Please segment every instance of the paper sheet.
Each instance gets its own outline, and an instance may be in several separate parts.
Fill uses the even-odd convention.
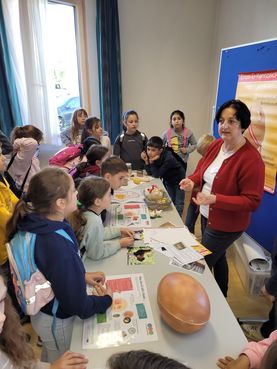
[[[146,285],[144,277],[142,273],[125,275],[108,276],[106,284],[113,290],[113,304],[104,314],[97,314],[83,322],[83,338],[82,345],[83,349],[98,349],[136,343],[145,343],[158,340],[157,332],[151,308]]]

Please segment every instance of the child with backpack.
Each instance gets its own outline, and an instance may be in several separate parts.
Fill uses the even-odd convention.
[[[172,148],[174,152],[180,156],[185,163],[187,163],[189,156],[189,154],[193,152],[196,148],[197,142],[191,130],[188,129],[185,125],[185,117],[183,112],[179,110],[174,110],[170,115],[170,127],[162,134],[162,138],[164,142],[167,146]]]
[[[69,146],[76,145],[81,143],[81,137],[84,126],[85,120],[87,119],[88,115],[85,109],[81,108],[77,109],[77,111],[76,109],[72,115],[71,126],[61,132],[60,137],[62,142],[65,146]]]
[[[144,168],[144,163],[141,157],[141,153],[146,150],[147,139],[146,135],[138,130],[138,126],[139,118],[137,113],[133,110],[129,110],[123,114],[123,119],[122,117],[123,125],[123,132],[115,139],[113,150],[113,154],[120,157],[125,163],[131,163],[133,170],[140,170]]]
[[[86,119],[83,130],[81,138],[81,143],[83,144],[84,148],[88,145],[95,144],[100,144],[108,148],[109,152],[111,152],[111,144],[110,139],[107,132],[103,130],[102,126],[101,121],[99,118],[95,117],[90,117]]]
[[[41,306],[39,311],[31,317],[31,323],[38,336],[43,340],[42,361],[52,362],[69,349],[71,340],[74,318],[77,314],[81,319],[86,319],[97,313],[104,313],[112,303],[112,293],[110,289],[103,286],[105,278],[103,273],[86,273],[81,259],[78,252],[78,243],[72,229],[65,218],[77,209],[77,199],[73,179],[64,171],[58,168],[45,168],[31,179],[28,191],[17,204],[12,217],[7,225],[7,239],[10,244],[10,249],[14,256],[19,247],[26,247],[26,242],[35,248],[33,254],[28,257],[23,271],[18,264],[13,266],[14,278],[20,281],[20,276],[30,264],[29,259],[34,261],[39,272],[47,281],[45,288],[50,284],[52,293],[46,294],[44,304],[38,294],[43,292],[42,287],[28,302],[28,308]],[[94,295],[87,295],[86,283],[94,285]],[[22,306],[26,305],[21,293],[23,289],[18,289],[18,296]],[[20,255],[23,266],[26,255]],[[21,274],[16,273],[16,268],[21,270]],[[15,242],[18,238],[21,242]]]
[[[9,264],[6,246],[6,227],[7,223],[11,217],[14,209],[18,201],[18,199],[15,195],[11,190],[9,184],[6,180],[4,176],[4,171],[6,167],[5,157],[2,153],[1,144],[0,147],[0,220],[1,218],[0,225],[0,268],[5,275],[7,282],[8,292],[12,300],[14,306],[20,318],[22,319],[24,318],[24,314],[17,301],[14,288],[11,277],[10,272],[10,266]]]
[[[9,297],[7,294],[7,290],[4,279],[0,274],[0,354],[0,367],[7,369],[56,369],[63,369],[67,368],[76,369],[86,369],[88,361],[83,354],[69,352],[69,351],[64,354],[58,359],[51,364],[43,363],[37,360],[35,353],[31,345],[26,341],[26,334],[20,324],[20,322],[13,308]]]
[[[82,180],[78,189],[78,194],[79,208],[70,217],[70,222],[79,242],[81,252],[84,261],[87,257],[93,260],[98,260],[112,255],[122,248],[126,248],[134,244],[133,232],[127,228],[109,227],[104,228],[101,218],[101,212],[109,207],[111,202],[111,188],[109,182],[102,178],[90,177]]]
[[[156,178],[160,178],[162,179],[166,189],[178,212],[181,217],[183,212],[184,202],[185,197],[179,187],[179,182],[184,178],[186,171],[186,164],[169,148],[165,147],[162,139],[157,136],[153,136],[148,140],[147,145],[147,153],[142,153],[142,158],[145,163],[145,168],[148,174]]]
[[[20,190],[20,193],[27,191],[31,177],[40,171],[40,165],[38,157],[38,151],[39,145],[43,138],[43,134],[41,130],[36,127],[32,125],[26,125],[21,127],[15,127],[11,134],[11,141],[13,145],[13,153],[10,162],[7,167],[7,171],[12,178],[15,183],[17,189]]]
[[[109,155],[109,151],[107,147],[100,145],[92,145],[86,154],[87,161],[79,164],[74,168],[72,168],[69,172],[73,179],[76,187],[77,188],[82,178],[84,178],[90,175],[100,176],[100,172],[102,163],[105,159],[107,159]]]

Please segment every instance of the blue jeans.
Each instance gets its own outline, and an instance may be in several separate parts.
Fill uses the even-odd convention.
[[[179,186],[179,183],[172,185],[166,184],[164,183],[166,189],[180,216],[181,218],[183,212],[185,196],[185,191],[181,190]]]
[[[212,254],[205,256],[205,260],[211,270],[213,270],[215,279],[222,292],[225,297],[227,297],[228,285],[228,265],[226,257],[226,251],[233,242],[240,237],[243,232],[226,232],[215,230],[211,228],[207,227],[207,219],[201,215],[201,222],[202,238],[201,243],[208,249],[212,252]]]
[[[189,207],[188,205],[187,213],[186,217],[185,224],[191,233],[195,234],[195,224],[199,214],[199,210],[197,205],[194,203],[190,202]]]
[[[46,362],[52,363],[54,361],[70,348],[73,327],[74,317],[70,317],[65,319],[56,318],[56,324],[54,333],[58,346],[58,350],[51,330],[53,321],[53,317],[40,311],[40,312],[33,316],[31,316],[31,323],[37,335],[41,337],[42,343],[42,348],[41,361]]]

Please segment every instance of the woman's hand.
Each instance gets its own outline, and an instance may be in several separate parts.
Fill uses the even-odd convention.
[[[120,240],[120,244],[121,248],[125,248],[133,245],[134,243],[134,238],[132,237],[125,237]]]
[[[58,359],[53,362],[50,366],[51,369],[86,369],[87,367],[88,360],[85,356],[81,354],[68,351],[67,351]]]
[[[217,366],[222,369],[249,369],[249,367],[250,363],[248,358],[246,355],[242,354],[237,359],[233,359],[232,357],[227,356],[224,358],[220,358],[217,363]]]
[[[105,282],[105,274],[102,272],[86,272],[85,275],[85,279],[86,283],[93,286],[98,285],[103,285]]]
[[[202,192],[198,192],[196,198],[194,196],[192,199],[196,205],[210,205],[215,203],[216,201],[216,195],[208,194],[206,194]]]
[[[121,237],[130,237],[134,238],[134,231],[133,231],[128,228],[123,228],[125,227],[121,228],[120,227]]]
[[[188,178],[186,178],[182,180],[181,181],[179,184],[181,190],[188,191],[192,191],[194,187],[194,182]]]
[[[105,287],[100,284],[98,284],[94,286],[92,294],[96,296],[102,296],[109,295],[112,299],[113,297],[113,293],[110,287],[107,286]]]
[[[275,301],[275,296],[269,294],[267,290],[266,289],[265,285],[261,288],[261,292],[264,297],[269,301],[272,303]]]

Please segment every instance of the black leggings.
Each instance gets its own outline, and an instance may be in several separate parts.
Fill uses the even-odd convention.
[[[212,252],[210,255],[205,256],[205,260],[209,267],[213,271],[215,279],[222,292],[225,297],[227,297],[228,285],[228,265],[226,257],[226,251],[231,244],[237,239],[241,236],[242,232],[226,232],[215,230],[211,228],[207,227],[207,219],[201,215],[201,222],[202,238],[201,243],[208,249]]]

